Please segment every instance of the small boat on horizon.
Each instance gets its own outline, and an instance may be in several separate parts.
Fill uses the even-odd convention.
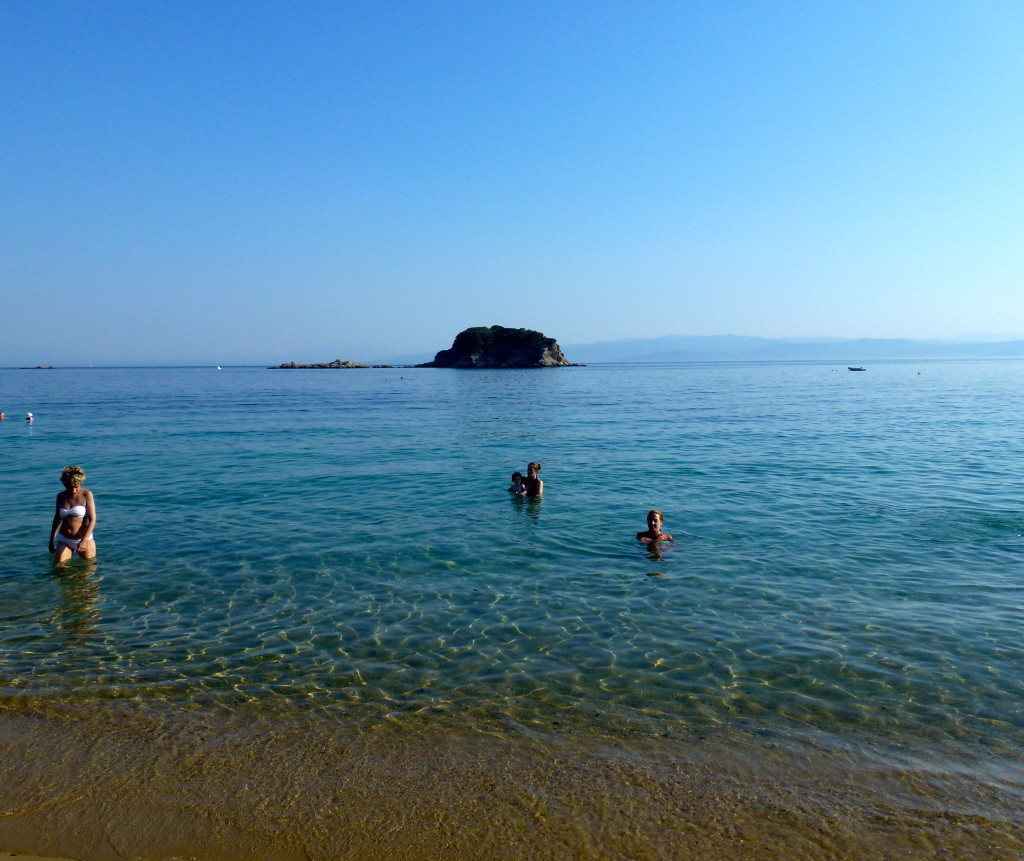
[[[866,371],[866,367],[860,367],[848,366],[848,370],[851,371]]]

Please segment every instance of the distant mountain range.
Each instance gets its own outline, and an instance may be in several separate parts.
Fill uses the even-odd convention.
[[[1004,340],[985,340],[985,336],[975,336],[977,340],[954,339],[944,340],[807,338],[777,339],[730,335],[715,336],[672,336],[650,339],[630,339],[580,344],[561,345],[565,353],[572,362],[643,362],[741,360],[812,360],[833,361],[840,364],[887,359],[990,358],[1024,357],[1024,337]]]

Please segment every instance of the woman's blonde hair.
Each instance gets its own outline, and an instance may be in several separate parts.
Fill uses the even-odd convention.
[[[77,487],[83,485],[86,475],[80,466],[70,465],[65,467],[61,475],[61,482],[68,487]]]

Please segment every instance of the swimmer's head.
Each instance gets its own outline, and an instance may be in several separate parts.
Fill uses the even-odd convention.
[[[659,527],[663,521],[663,513],[659,510],[650,510],[647,516],[647,523],[649,528],[653,528],[654,524],[657,523]]]
[[[528,472],[533,471],[531,472],[538,473],[541,469],[541,464],[537,462],[530,462],[528,465]]]
[[[64,468],[61,477],[61,481],[64,486],[69,489],[77,488],[82,485],[86,477],[84,472],[80,466],[71,465]]]
[[[518,483],[522,481],[523,477],[520,472],[514,472],[511,477],[512,483]]]

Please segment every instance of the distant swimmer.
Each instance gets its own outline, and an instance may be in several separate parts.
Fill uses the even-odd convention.
[[[542,495],[543,491],[543,481],[537,476],[541,468],[541,464],[537,462],[531,462],[528,464],[527,475],[524,482],[526,489],[526,497],[538,497]]]
[[[32,423],[34,422],[34,418],[33,413],[29,412],[26,415],[26,419],[24,420],[28,423]]]
[[[2,421],[6,420],[6,416],[4,412],[0,410],[0,421]]]
[[[66,466],[60,480],[66,489],[56,496],[55,514],[52,523],[49,544],[49,552],[54,554],[54,564],[59,565],[71,559],[76,551],[82,559],[90,560],[95,558],[96,546],[93,534],[97,519],[93,494],[82,486],[86,473],[78,466]]]
[[[656,509],[650,511],[647,515],[648,530],[636,533],[636,538],[645,543],[655,543],[661,541],[670,541],[674,540],[673,536],[661,530],[663,522],[663,515],[661,511]]]
[[[512,485],[508,488],[508,492],[521,496],[526,496],[527,490],[522,474],[518,472],[514,472],[511,477]]]

